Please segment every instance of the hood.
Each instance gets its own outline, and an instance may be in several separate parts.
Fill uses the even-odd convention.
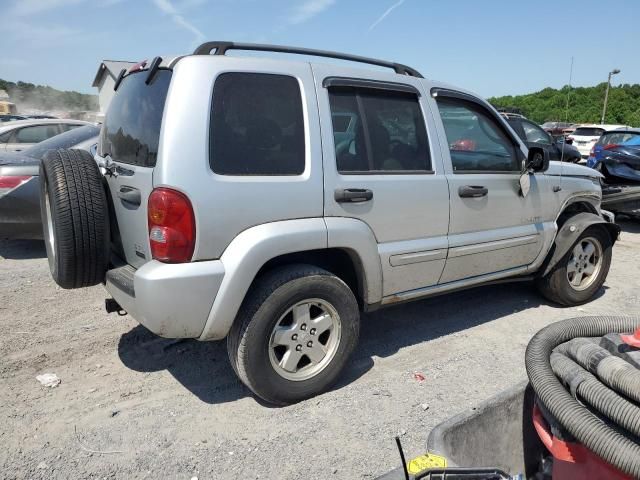
[[[559,176],[582,177],[592,179],[597,179],[604,178],[601,173],[591,168],[581,165],[565,162],[551,161],[548,169],[545,173],[552,176]]]

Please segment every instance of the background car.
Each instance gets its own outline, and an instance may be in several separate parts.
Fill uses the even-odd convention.
[[[92,125],[87,121],[59,119],[41,119],[39,120],[24,120],[5,123],[0,126],[0,152],[5,151],[14,151],[19,152],[33,145],[65,132],[84,125]]]
[[[609,130],[613,130],[628,127],[624,125],[598,125],[594,124],[592,125],[582,125],[576,128],[576,129],[568,138],[579,151],[583,158],[588,158],[591,150],[602,134]]]
[[[25,116],[14,114],[7,114],[1,115],[0,113],[0,123],[15,121],[20,120],[26,120],[29,119]]]
[[[56,119],[59,118],[54,116],[42,114],[35,114],[33,115],[27,115],[25,116],[29,119]]]
[[[79,127],[56,136],[31,147],[20,153],[0,153],[0,238],[13,238],[32,239],[42,238],[42,229],[40,215],[40,206],[39,167],[40,161],[49,150],[75,148],[89,151],[94,154],[100,129],[99,125],[91,124]]]
[[[609,182],[640,182],[640,129],[620,129],[604,133],[593,147],[586,165],[602,172]]]
[[[529,149],[533,146],[540,147],[548,152],[550,160],[574,162],[575,163],[581,160],[580,152],[574,147],[565,142],[562,135],[555,138],[535,123],[525,118],[521,118],[503,115],[509,124]]]
[[[541,128],[553,136],[562,135],[566,129],[569,129],[573,127],[573,124],[566,122],[546,122],[541,125]]]

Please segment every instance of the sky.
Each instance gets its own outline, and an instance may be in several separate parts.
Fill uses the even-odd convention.
[[[510,0],[122,0],[0,0],[1,24],[0,79],[50,85],[58,89],[97,93],[90,85],[102,59],[138,61],[155,57],[189,53],[205,39],[280,44],[339,51],[385,59],[410,65],[427,77],[471,90],[485,97],[529,93],[548,87],[559,88],[569,83],[571,57],[574,61],[573,86],[590,86],[607,80],[608,72],[615,68],[622,70],[612,83],[640,83],[640,27],[640,0],[618,0],[611,2],[587,0],[542,0],[530,1]]]

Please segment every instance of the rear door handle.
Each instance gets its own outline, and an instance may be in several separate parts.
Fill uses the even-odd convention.
[[[368,189],[349,188],[347,189],[336,189],[334,193],[334,197],[336,202],[341,203],[349,202],[356,203],[370,201],[373,197],[373,192]]]
[[[459,196],[463,198],[473,198],[486,196],[488,194],[488,190],[485,186],[468,185],[458,187],[458,192]]]
[[[141,202],[141,194],[139,190],[133,187],[125,186],[121,186],[118,192],[118,197],[123,201],[132,205],[136,206],[140,206]]]

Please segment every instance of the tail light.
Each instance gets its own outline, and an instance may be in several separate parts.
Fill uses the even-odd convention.
[[[181,263],[190,261],[194,252],[195,242],[195,220],[192,206],[188,198],[180,192],[167,188],[155,188],[150,195],[148,202],[148,219],[149,237],[152,256],[156,260],[167,263]]]
[[[603,147],[604,150],[608,150],[613,149],[619,147],[619,145],[617,144],[609,144]]]
[[[590,156],[594,156],[595,154],[595,146],[597,145],[592,146],[592,147],[590,151]]]
[[[4,195],[12,190],[25,183],[33,177],[31,176],[4,176],[0,175],[0,195]]]

